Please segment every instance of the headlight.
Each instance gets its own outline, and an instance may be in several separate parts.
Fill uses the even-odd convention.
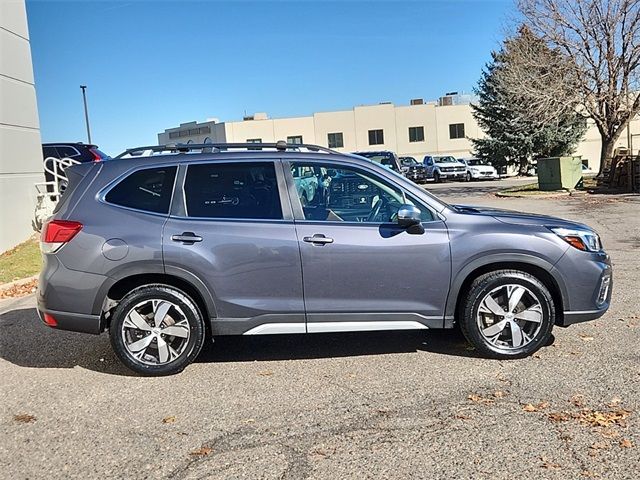
[[[473,167],[470,167],[469,170],[474,173],[478,173],[478,169]]]
[[[586,251],[597,252],[602,251],[602,244],[598,234],[591,230],[581,229],[572,229],[561,227],[552,227],[549,229],[572,246],[580,250]]]

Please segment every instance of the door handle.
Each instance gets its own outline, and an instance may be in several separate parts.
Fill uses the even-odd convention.
[[[183,232],[182,234],[176,235],[171,235],[171,240],[178,242],[182,242],[186,244],[192,244],[196,242],[200,242],[204,239],[200,236],[199,236],[192,232]]]
[[[307,236],[303,237],[303,241],[309,243],[320,245],[329,244],[334,242],[334,239],[326,237],[322,234],[316,234],[312,236]]]

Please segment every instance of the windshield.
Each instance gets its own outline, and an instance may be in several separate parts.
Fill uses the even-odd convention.
[[[402,165],[407,166],[417,165],[418,163],[415,158],[411,157],[405,157],[401,158]]]
[[[445,156],[441,157],[433,157],[435,163],[458,163],[456,159],[452,156]]]
[[[488,165],[487,161],[486,160],[478,159],[470,159],[466,161],[468,165],[472,166],[487,165]]]
[[[392,153],[386,152],[358,152],[354,154],[367,158],[372,161],[388,167],[392,169],[396,169],[397,165]]]

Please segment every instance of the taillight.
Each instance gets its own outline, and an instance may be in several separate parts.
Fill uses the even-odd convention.
[[[41,250],[45,253],[53,253],[60,249],[64,244],[68,242],[82,229],[83,225],[77,221],[53,220],[46,223],[43,227],[41,235]]]
[[[44,323],[48,325],[48,326],[55,327],[57,326],[57,321],[52,315],[45,313],[44,312],[43,317]]]
[[[93,161],[96,162],[102,161],[102,157],[94,150],[96,149],[89,149],[89,150],[93,157]]]

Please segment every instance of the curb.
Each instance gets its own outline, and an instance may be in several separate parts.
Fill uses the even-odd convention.
[[[501,198],[517,198],[538,199],[542,199],[567,196],[572,196],[572,192],[558,192],[546,194],[527,195],[523,194],[519,194],[516,192],[510,193],[496,192],[494,196]]]
[[[30,282],[38,279],[39,275],[34,275],[29,277],[28,277],[12,281],[13,282],[3,283],[5,284],[0,284],[0,291],[3,291],[11,288],[15,286],[20,286]]]

